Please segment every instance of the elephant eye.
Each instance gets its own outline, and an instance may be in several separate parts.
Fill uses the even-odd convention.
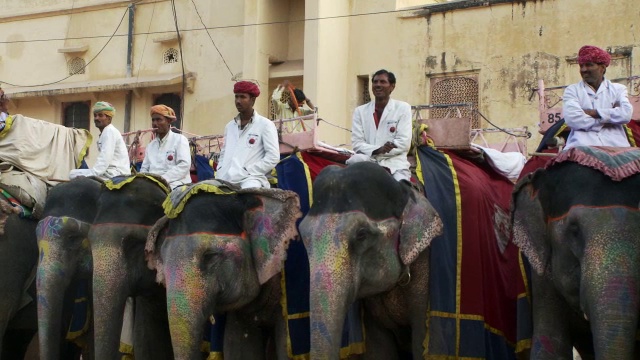
[[[362,241],[366,240],[369,235],[369,231],[363,228],[361,228],[357,230],[355,239],[359,242],[364,242]]]
[[[205,269],[209,269],[215,266],[222,258],[222,254],[218,252],[212,251],[206,251],[202,256],[202,268]]]

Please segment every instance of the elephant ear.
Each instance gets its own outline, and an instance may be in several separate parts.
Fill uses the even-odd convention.
[[[164,284],[163,262],[159,251],[162,244],[163,237],[162,234],[169,222],[169,218],[167,216],[163,216],[153,225],[148,234],[145,246],[145,258],[148,268],[152,270],[156,270],[156,281],[159,283]]]
[[[410,188],[410,192],[407,202],[403,211],[402,222],[400,232],[400,237],[399,254],[402,261],[405,265],[410,264],[417,259],[420,253],[428,247],[433,239],[443,233],[443,224],[441,218],[425,196]]]
[[[520,180],[516,185],[512,194],[511,215],[512,240],[520,249],[528,259],[533,269],[540,275],[546,271],[549,263],[550,252],[550,248],[546,239],[546,224],[544,212],[539,197],[538,192],[534,185],[534,178],[538,172],[528,175]]]
[[[276,189],[251,188],[238,191],[239,195],[244,196],[248,195],[247,208],[243,221],[244,230],[250,240],[253,258],[260,284],[264,284],[272,277],[282,270],[286,256],[286,252],[290,240],[297,238],[296,220],[302,216],[300,209],[298,194],[291,191]]]

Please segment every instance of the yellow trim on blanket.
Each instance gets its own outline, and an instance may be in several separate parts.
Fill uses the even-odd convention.
[[[208,358],[207,356],[207,360],[224,360],[224,358],[223,353],[219,352],[210,352]]]
[[[75,343],[80,346],[84,342],[79,340],[80,337],[88,332],[90,321],[92,317],[92,310],[91,308],[92,304],[87,304],[87,312],[85,315],[85,321],[83,326],[81,330],[76,331],[72,331],[68,330],[66,335],[66,339]],[[88,301],[88,299],[83,297],[84,301]],[[81,302],[76,299],[75,303]],[[68,327],[71,328],[71,323]]]
[[[507,340],[504,332],[487,324],[484,317],[485,316],[473,314],[457,314],[439,311],[429,311],[428,313],[429,317],[433,316],[437,317],[455,319],[456,319],[459,325],[459,320],[465,320],[482,321],[485,329],[492,333],[504,338],[505,342],[512,346],[516,345]]]
[[[522,258],[522,254],[520,251],[518,255],[518,260],[521,273],[523,278],[525,290],[525,294],[518,294],[518,299],[522,297],[520,296],[522,295],[526,296],[530,304],[531,302],[531,293],[529,287],[527,274],[525,270],[524,263]]]
[[[7,117],[5,121],[5,128],[1,131],[0,132],[0,138],[1,138],[7,135],[10,130],[12,126],[14,119],[14,117],[10,115],[10,116]]]
[[[120,353],[125,354],[131,355],[131,358],[133,358],[133,345],[124,343],[125,342],[120,342],[119,351]],[[124,355],[123,358],[124,359],[126,355]]]
[[[456,314],[452,314],[445,316],[457,319],[456,320],[456,354],[454,358],[461,359],[459,356],[460,342],[460,321],[464,315],[460,314],[461,292],[461,269],[462,247],[462,222],[461,195],[458,177],[451,158],[445,153],[441,151],[440,152],[446,160],[452,176],[453,183],[456,202],[456,224],[457,238],[456,281]],[[427,318],[427,335],[423,343],[425,355],[428,352],[430,336],[429,335],[428,323],[429,315]],[[429,314],[441,316],[448,313],[429,311]]]
[[[176,218],[183,210],[189,198],[199,192],[205,192],[212,193],[220,195],[230,195],[235,194],[235,191],[226,190],[210,184],[202,183],[198,183],[190,187],[187,194],[184,195],[178,204],[174,207],[170,195],[165,199],[162,205],[166,216],[171,219]]]
[[[529,349],[532,347],[531,340],[532,339],[524,339],[526,340],[521,340],[517,342],[516,346],[515,351],[516,354]]]
[[[76,168],[78,168],[81,166],[82,162],[87,155],[88,151],[93,140],[93,137],[89,131],[85,130],[84,131],[86,132],[87,136],[87,140],[85,144],[78,157],[77,163],[76,164]]]
[[[312,182],[309,168],[305,161],[304,160],[300,152],[296,152],[296,156],[300,161],[303,164],[308,187],[309,197],[309,207],[313,206],[312,205],[313,199],[313,195]]]
[[[104,182],[105,187],[110,190],[121,189],[125,185],[132,182],[135,178],[145,178],[154,182],[168,195],[171,191],[166,185],[159,180],[152,176],[149,176],[145,174],[136,174],[116,184],[111,179]]]
[[[286,334],[287,350],[288,357],[293,360],[309,360],[309,354],[293,355],[291,339],[289,333],[290,333],[289,324],[289,317],[287,303],[286,277],[284,265],[281,271],[281,300],[280,300],[282,311],[283,318],[284,318]]]
[[[456,313],[460,315],[461,291],[461,277],[462,241],[462,220],[461,197],[458,177],[451,158],[447,154],[443,153],[451,170],[455,194],[456,204],[457,239],[457,248],[456,291]],[[459,356],[460,342],[460,318],[458,318],[456,322],[456,356]]]
[[[415,156],[416,162],[416,175],[419,181],[422,185],[424,188],[425,182],[424,184],[424,179],[422,171],[422,166],[419,155],[417,149],[416,150]]]
[[[633,147],[637,147],[637,145],[634,137],[631,128],[626,125],[623,125],[624,128],[629,141],[631,146]]]

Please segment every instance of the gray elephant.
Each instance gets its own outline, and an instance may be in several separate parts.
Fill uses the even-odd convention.
[[[82,177],[56,186],[49,191],[42,219],[38,224],[37,231],[38,244],[40,253],[36,281],[38,296],[38,321],[41,359],[71,359],[81,354],[72,354],[73,346],[63,346],[66,333],[69,328],[77,289],[81,282],[90,283],[92,271],[91,251],[87,235],[96,214],[97,203],[102,181]],[[78,342],[84,344],[82,354],[83,359],[93,359],[93,324],[91,316],[83,321],[86,331]],[[87,301],[91,302],[91,292],[90,287],[87,292]]]
[[[376,164],[365,162],[342,168],[334,166],[327,167],[317,177],[313,185],[313,205],[299,228],[309,256],[310,269],[311,359],[338,359],[342,327],[349,304],[364,297],[366,344],[365,358],[396,359],[400,349],[412,351],[415,358],[422,358],[422,346],[426,333],[426,320],[428,303],[429,257],[428,247],[432,239],[442,233],[442,223],[436,212],[423,195],[412,189],[408,184],[394,180],[388,172]],[[398,345],[393,338],[405,340]]]
[[[584,357],[600,359],[639,359],[640,354],[636,339],[640,301],[640,175],[628,172],[625,177],[615,179],[598,170],[569,161],[557,162],[552,166],[528,175],[517,184],[513,194],[512,211],[513,240],[528,258],[533,269],[532,278],[533,332],[531,359],[572,359],[572,347],[576,348]],[[594,151],[587,148],[586,153]],[[626,163],[633,165],[633,160]]]
[[[37,330],[36,312],[35,295],[35,286],[33,282],[34,271],[37,263],[38,252],[35,229],[38,221],[19,217],[8,203],[0,198],[0,272],[4,275],[0,276],[0,343],[2,351],[0,358],[21,358]]]
[[[188,188],[172,191],[166,217],[159,221],[151,233],[147,246],[149,265],[158,270],[158,280],[166,285],[168,309],[172,340],[176,357],[180,359],[197,359],[200,355],[200,344],[205,323],[213,313],[227,312],[224,343],[224,359],[265,359],[267,343],[274,344],[278,359],[287,359],[285,320],[280,306],[281,290],[280,272],[283,266],[289,241],[297,235],[295,223],[300,214],[298,196],[290,191],[274,189],[240,189],[223,182],[212,180],[195,184]]]
[[[149,231],[155,222],[164,215],[162,205],[169,191],[166,182],[160,177],[149,174],[138,174],[131,177],[117,177],[105,182],[99,196],[96,216],[89,232],[89,237],[93,259],[93,298],[96,359],[110,360],[117,358],[126,299],[135,296],[135,324],[133,338],[135,358],[143,359],[172,359],[173,355],[168,325],[166,305],[166,294],[164,288],[155,282],[156,273],[146,267],[144,255],[144,248]]]

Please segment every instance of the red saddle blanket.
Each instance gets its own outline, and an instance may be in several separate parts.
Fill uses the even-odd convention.
[[[640,173],[640,148],[634,147],[610,147],[588,146],[580,146],[562,152],[552,160],[547,163],[546,167],[549,168],[555,164],[567,161],[571,161],[600,171],[615,181],[620,181],[635,174]]]

